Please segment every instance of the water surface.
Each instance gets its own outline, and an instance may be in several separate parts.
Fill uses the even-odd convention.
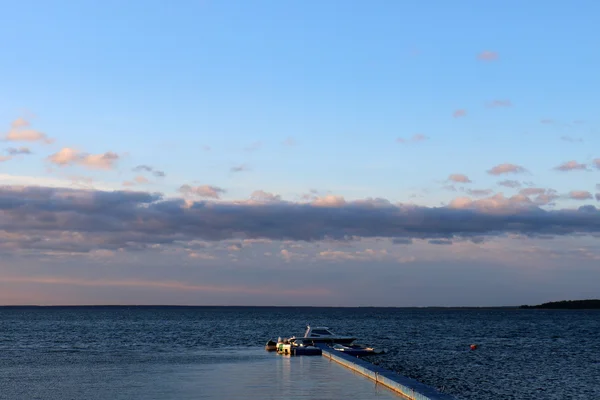
[[[286,369],[283,358],[264,352],[261,348],[269,337],[301,335],[307,323],[328,326],[341,334],[357,335],[361,342],[388,349],[388,353],[373,360],[378,364],[433,386],[460,399],[600,399],[600,311],[488,310],[458,310],[357,308],[119,307],[0,307],[0,399],[112,398],[117,399],[202,399],[236,398],[235,386],[219,379],[226,371],[250,393],[268,398],[293,398],[290,386],[265,385],[264,378],[252,378],[251,371],[260,372],[260,376],[280,376]],[[296,381],[293,374],[288,376],[288,385],[302,381],[305,388],[318,387],[318,391],[306,391],[303,398],[340,399],[345,398],[333,382],[307,382],[306,376]],[[320,358],[298,357],[286,367],[317,372]],[[473,342],[480,346],[474,352],[468,348]],[[349,372],[335,364],[333,370]]]

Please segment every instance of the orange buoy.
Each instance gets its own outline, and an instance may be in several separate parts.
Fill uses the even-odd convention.
[[[471,350],[475,350],[479,347],[475,344],[471,344],[470,347]]]

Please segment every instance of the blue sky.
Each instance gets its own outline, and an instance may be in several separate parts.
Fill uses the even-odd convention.
[[[179,1],[176,6],[158,1],[105,2],[25,1],[3,5],[0,75],[0,131],[5,140],[0,149],[0,185],[33,185],[83,190],[160,192],[167,198],[226,203],[245,201],[256,191],[266,192],[283,202],[334,205],[375,197],[427,207],[475,208],[483,213],[519,206],[551,211],[598,204],[600,169],[597,92],[600,87],[600,44],[596,24],[600,5],[594,1],[536,2],[506,1],[404,1],[347,2],[337,1]],[[122,252],[101,264],[131,265],[140,253],[90,246],[73,258],[89,255],[78,278],[55,268],[58,249],[71,239],[56,243],[56,249],[7,244],[5,261],[0,262],[0,275],[15,282],[35,281],[46,288],[46,294],[32,302],[58,302],[47,279],[67,279],[76,287],[99,268],[92,253]],[[261,258],[227,254],[220,258],[209,253],[224,277],[241,271],[227,269],[232,257],[247,263],[245,282],[259,281]],[[448,288],[435,305],[510,303],[513,297],[486,299],[484,293],[463,299],[456,289]],[[354,259],[335,253],[343,261],[368,269],[372,262],[388,263],[359,252],[378,247],[369,242],[378,234],[370,231],[353,251]],[[404,262],[381,267],[381,275],[404,268],[434,244],[425,243],[392,258]],[[185,273],[188,260],[169,253],[179,246],[187,257],[195,251],[177,242],[165,250],[182,269],[169,279],[179,282],[201,279]],[[502,264],[502,258],[486,259],[492,250],[484,247],[507,240],[506,251],[517,244],[503,236],[478,245],[483,257],[472,265]],[[273,248],[260,251],[284,257],[272,267],[290,264],[289,245],[267,234]],[[27,232],[5,222],[0,228],[6,237],[49,234],[35,229]],[[598,242],[585,237],[582,253],[590,263],[598,253]],[[560,235],[549,245],[547,240],[531,245],[554,251],[572,238]],[[173,290],[152,285],[134,301],[153,302],[158,290]],[[78,235],[80,229],[62,224],[52,229],[54,235]],[[37,258],[37,272],[16,272],[11,269]],[[44,134],[54,141],[23,140],[25,129]],[[523,300],[539,301],[555,298],[552,289],[531,298],[523,288]],[[172,297],[173,302],[203,303],[196,290],[187,297]],[[209,239],[211,249],[219,242],[226,250],[236,238]],[[580,275],[579,284],[600,275],[593,267]],[[127,278],[147,282],[155,278],[143,270]],[[406,300],[380,299],[371,301],[375,304],[406,305]],[[106,287],[124,277],[115,272],[106,273]],[[348,304],[342,297],[321,299],[319,304]],[[250,292],[236,302],[264,303]],[[500,202],[528,188],[528,203],[521,198]],[[135,167],[142,165],[165,173],[161,178]],[[449,261],[450,256],[442,252],[428,266]],[[515,180],[521,186],[509,188],[497,182]],[[506,164],[501,174],[489,174],[493,167]],[[66,302],[88,301],[76,293]],[[298,237],[293,225],[283,237]],[[9,153],[24,146],[32,154]],[[564,289],[564,295],[579,296],[584,293]],[[518,173],[506,172],[508,166],[524,168]],[[101,289],[95,302],[106,302]],[[228,301],[209,296],[207,302]],[[570,161],[562,172],[555,168]],[[196,190],[181,191],[182,184]],[[308,301],[299,294],[296,302]]]

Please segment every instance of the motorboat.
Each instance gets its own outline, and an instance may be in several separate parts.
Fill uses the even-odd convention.
[[[339,344],[344,344],[349,345],[357,339],[356,337],[338,335],[334,333],[327,327],[319,326],[321,327],[312,327],[308,325],[305,333],[303,338],[302,338],[304,342],[320,343]]]
[[[386,353],[384,350],[380,350],[365,346],[361,345],[350,345],[346,346],[338,344],[334,344],[332,347],[334,350],[339,351],[352,356],[361,356],[378,355]]]
[[[357,339],[352,336],[337,335],[327,327],[322,326],[312,327],[309,324],[303,337],[278,338],[277,341],[273,340],[269,340],[264,348],[268,351],[276,351],[278,354],[291,356],[296,355],[318,355],[322,354],[322,348],[325,346],[337,351],[353,356],[363,356],[383,354],[385,351],[379,350],[359,344],[352,344]]]

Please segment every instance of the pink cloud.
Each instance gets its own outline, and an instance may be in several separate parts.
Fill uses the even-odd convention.
[[[315,199],[311,203],[312,205],[322,207],[338,207],[343,206],[346,202],[343,196],[330,195],[326,195]]]
[[[51,163],[61,167],[72,165],[79,165],[91,169],[103,169],[105,170],[114,168],[117,161],[119,160],[120,156],[113,152],[107,152],[100,154],[90,154],[84,153],[72,148],[65,147],[58,152],[51,155],[47,158]]]
[[[473,200],[467,197],[460,197],[452,200],[448,206],[449,208],[462,209],[474,209],[492,213],[496,211],[503,211],[515,209],[521,209],[525,207],[533,207],[534,205],[530,199],[522,195],[516,195],[509,198],[505,197],[501,192],[491,197],[477,200]]]
[[[495,166],[486,172],[489,174],[494,175],[498,175],[510,173],[524,173],[528,171],[523,167],[518,165],[508,163],[504,163]]]
[[[10,141],[35,142],[43,142],[49,144],[53,143],[54,139],[49,138],[47,135],[39,131],[32,129],[27,129],[30,125],[29,121],[23,118],[18,118],[11,123],[11,128],[5,137],[5,140]]]
[[[497,52],[489,51],[484,51],[480,53],[479,53],[477,57],[479,60],[486,61],[494,61],[498,60],[499,57]]]
[[[185,184],[179,188],[179,192],[185,195],[190,195],[199,197],[208,198],[220,199],[221,194],[225,193],[226,190],[216,186],[208,185],[195,186],[195,187]]]
[[[465,117],[467,114],[467,110],[463,109],[458,109],[454,111],[453,116],[455,118]]]
[[[597,158],[593,160],[593,163],[597,169],[600,169],[600,158]]]
[[[573,160],[566,162],[554,168],[556,170],[562,171],[564,172],[568,171],[581,170],[587,170],[587,165],[582,163],[579,163]]]
[[[575,190],[575,191],[570,191],[568,197],[575,200],[582,200],[593,199],[593,195],[588,191],[579,191]]]
[[[472,181],[466,175],[462,174],[450,174],[448,178],[449,181],[460,183],[471,183]]]
[[[145,184],[149,182],[149,180],[143,176],[139,175],[134,178],[134,181],[139,184]]]

